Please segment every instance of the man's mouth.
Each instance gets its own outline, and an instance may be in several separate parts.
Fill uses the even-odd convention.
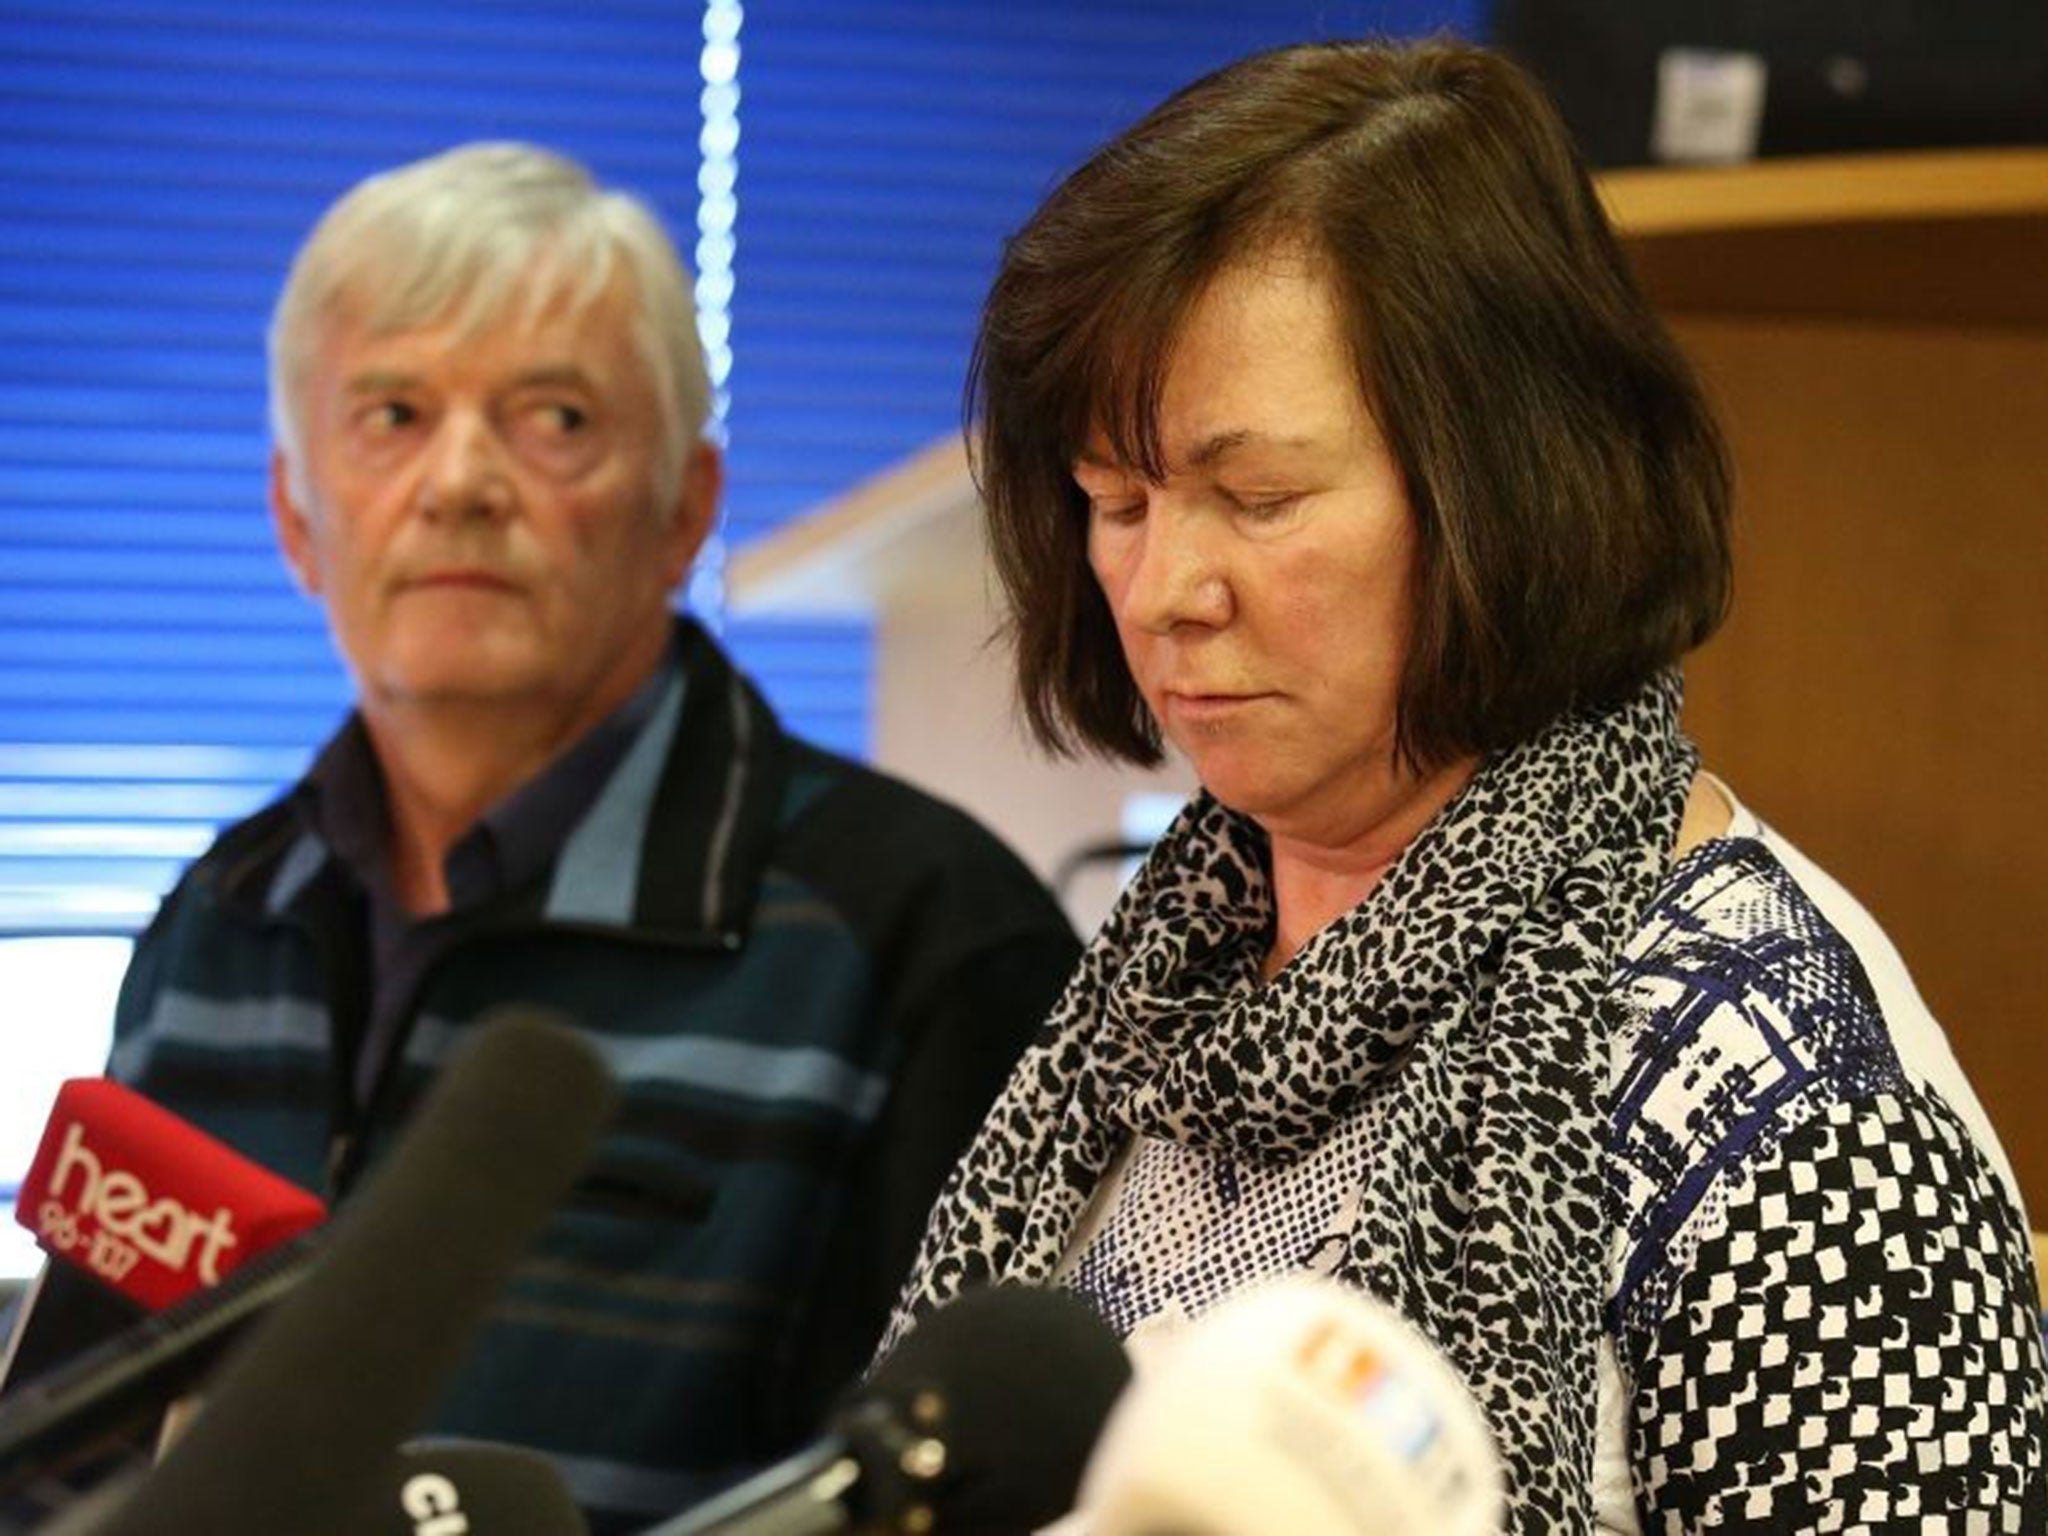
[[[518,590],[518,584],[502,574],[489,569],[472,567],[451,567],[427,572],[404,581],[401,586],[406,589],[466,590],[511,592]]]

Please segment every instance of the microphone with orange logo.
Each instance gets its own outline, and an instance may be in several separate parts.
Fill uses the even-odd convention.
[[[1300,1273],[1249,1288],[1167,1338],[1117,1404],[1088,1464],[1076,1516],[1054,1530],[1100,1536],[1262,1536],[1491,1536],[1503,1529],[1502,1471],[1491,1433],[1475,1400],[1447,1359],[1391,1306],[1332,1280]]]

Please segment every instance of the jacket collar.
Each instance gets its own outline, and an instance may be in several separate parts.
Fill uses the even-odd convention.
[[[573,825],[543,882],[526,896],[517,915],[546,927],[636,933],[650,939],[737,949],[749,930],[780,818],[789,772],[788,741],[766,703],[694,619],[676,616],[676,672],[594,802]],[[341,877],[338,860],[289,797],[228,833],[205,862],[222,900],[267,920],[302,920]]]

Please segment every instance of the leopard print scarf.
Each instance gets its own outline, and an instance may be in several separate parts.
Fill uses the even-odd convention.
[[[1611,1027],[1609,975],[1666,870],[1698,756],[1679,728],[1680,680],[1667,671],[1610,712],[1572,717],[1491,760],[1399,857],[1367,901],[1317,934],[1268,985],[1258,971],[1274,927],[1264,836],[1253,823],[1201,794],[1166,833],[1089,948],[1062,998],[941,1194],[888,1336],[966,1287],[1000,1280],[1043,1284],[1054,1274],[1098,1181],[1132,1135],[1158,1137],[1261,1163],[1288,1163],[1313,1149],[1371,1095],[1386,1155],[1359,1171],[1359,1214],[1334,1273],[1395,1304],[1448,1354],[1485,1410],[1504,1458],[1514,1532],[1578,1532],[1591,1528],[1590,1474],[1607,1241],[1602,1202],[1603,1101]]]

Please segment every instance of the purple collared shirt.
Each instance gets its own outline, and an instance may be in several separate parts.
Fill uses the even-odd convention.
[[[368,901],[372,1003],[352,1075],[357,1105],[366,1108],[394,1052],[399,1051],[422,979],[460,928],[457,920],[487,902],[521,888],[543,875],[651,716],[679,666],[672,651],[633,695],[529,780],[491,808],[452,847],[443,863],[450,904],[446,913],[417,917],[401,905],[392,882],[385,782],[360,715],[354,715],[321,753],[307,775],[303,803],[310,825],[359,883]]]

